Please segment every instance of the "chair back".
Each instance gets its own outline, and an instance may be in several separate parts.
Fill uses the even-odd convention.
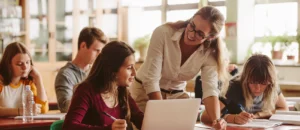
[[[65,120],[58,120],[54,122],[53,122],[50,127],[50,130],[62,130],[63,125],[64,121]]]

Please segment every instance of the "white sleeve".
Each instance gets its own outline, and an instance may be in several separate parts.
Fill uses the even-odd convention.
[[[213,54],[209,54],[207,59],[203,65],[201,69],[201,74],[203,94],[203,99],[204,99],[211,96],[219,96],[220,90],[218,88],[218,76],[217,67],[217,63],[215,59],[212,55]]]
[[[160,82],[162,70],[164,43],[164,29],[166,29],[162,26],[160,26],[155,29],[152,35],[146,58],[145,63],[143,63],[144,68],[142,74],[143,72],[143,77],[144,77],[142,82],[147,94],[154,92],[160,91],[159,80]]]

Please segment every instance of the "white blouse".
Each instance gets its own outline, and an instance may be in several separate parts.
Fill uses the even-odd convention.
[[[136,77],[142,81],[144,89],[145,89],[147,94],[153,92],[160,91],[160,88],[168,90],[183,90],[186,85],[186,81],[191,80],[201,72],[202,83],[203,89],[203,99],[210,96],[219,96],[218,83],[217,63],[213,56],[209,50],[204,50],[202,45],[188,58],[181,67],[181,52],[179,42],[185,28],[180,29],[176,31],[167,25],[161,25],[155,29],[152,35],[149,46],[146,59],[142,66],[138,70]]]

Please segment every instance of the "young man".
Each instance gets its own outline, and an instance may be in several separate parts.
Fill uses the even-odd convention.
[[[61,68],[56,77],[55,84],[55,89],[57,97],[58,105],[59,108],[62,113],[66,113],[70,104],[73,93],[73,88],[79,83],[85,79],[90,68],[91,64],[92,64],[107,42],[107,38],[101,30],[97,28],[93,27],[84,27],[80,33],[78,41],[78,52],[74,60],[70,62],[68,62],[65,66]]]

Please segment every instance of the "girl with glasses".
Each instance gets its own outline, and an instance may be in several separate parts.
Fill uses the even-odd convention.
[[[260,54],[255,54],[248,59],[244,66],[243,72],[240,77],[236,79],[231,81],[228,88],[223,88],[226,93],[225,96],[228,102],[233,102],[241,107],[243,111],[238,114],[227,114],[223,117],[228,123],[244,124],[253,119],[262,118],[268,118],[277,110],[284,110],[288,111],[287,105],[283,95],[277,83],[277,76],[275,67],[271,60],[267,56]],[[209,122],[209,118],[206,112],[204,112],[201,117],[201,121],[205,122]],[[220,107],[222,110],[225,106],[221,103]]]

